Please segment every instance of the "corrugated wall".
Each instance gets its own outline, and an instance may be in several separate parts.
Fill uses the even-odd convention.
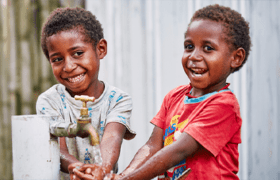
[[[239,100],[243,117],[242,142],[240,149],[240,170],[239,175],[241,180],[280,180],[280,136],[279,132],[280,126],[280,39],[280,0],[222,0],[218,1],[212,0],[86,0],[86,8],[96,15],[103,25],[106,38],[108,42],[108,54],[101,64],[100,78],[130,93],[133,98],[134,106],[132,121],[132,125],[138,134],[134,140],[124,141],[119,163],[121,171],[126,167],[136,152],[148,139],[153,128],[149,122],[157,112],[164,96],[168,91],[179,85],[189,83],[188,79],[181,66],[181,57],[183,53],[183,36],[192,15],[196,10],[209,4],[218,3],[232,8],[240,12],[250,23],[253,47],[248,61],[241,71],[232,75],[229,79],[231,86]],[[59,2],[67,6],[75,6],[82,1],[68,0],[0,0],[1,5],[0,12],[0,94],[0,179],[11,179],[11,134],[10,119],[11,115],[35,113],[35,104],[37,96],[55,82],[49,64],[41,52],[39,44],[40,25],[49,13]]]
[[[183,52],[184,33],[192,15],[196,10],[207,5],[216,3],[233,8],[242,14],[250,24],[253,47],[247,63],[238,73],[234,73],[228,80],[240,103],[243,120],[242,135],[242,143],[240,147],[240,169],[239,176],[241,180],[280,180],[280,111],[280,27],[280,1],[250,0],[243,1],[239,0],[222,0],[218,1],[212,0],[125,0],[88,0],[85,7],[96,15],[104,27],[105,38],[108,42],[108,54],[101,64],[100,78],[130,93],[133,99],[134,105],[132,120],[132,125],[138,134],[133,141],[124,141],[119,163],[121,171],[126,167],[136,152],[148,139],[154,126],[148,123],[158,111],[164,96],[168,91],[179,85],[188,83],[189,81],[181,66],[181,59]]]

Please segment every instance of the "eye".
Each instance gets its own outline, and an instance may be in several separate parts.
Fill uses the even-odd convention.
[[[55,58],[51,59],[51,63],[52,61],[53,63],[62,61],[63,59],[59,57],[60,58]]]
[[[194,48],[195,47],[191,44],[185,44],[184,47],[186,50],[190,50]]]
[[[74,53],[74,56],[78,57],[82,55],[84,52],[82,51],[78,51]]]
[[[214,48],[208,45],[204,47],[205,52],[206,51],[210,51],[214,50]]]

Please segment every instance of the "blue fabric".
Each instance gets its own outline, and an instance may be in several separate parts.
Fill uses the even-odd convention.
[[[215,91],[211,93],[206,94],[202,96],[195,98],[189,98],[187,95],[184,100],[184,104],[189,104],[202,102],[204,100],[210,97],[211,96],[221,92],[230,91],[232,90],[229,89],[225,89],[220,91]]]

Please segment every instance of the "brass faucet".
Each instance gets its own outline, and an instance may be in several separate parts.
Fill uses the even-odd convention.
[[[82,137],[89,137],[90,143],[92,146],[99,145],[99,136],[96,130],[92,125],[91,123],[91,119],[88,114],[87,102],[90,101],[94,102],[95,98],[83,95],[79,96],[77,94],[74,98],[76,99],[74,100],[81,100],[83,103],[83,107],[81,108],[80,115],[79,119],[77,120],[77,124],[72,123],[68,125],[59,126],[55,127],[52,134],[58,137],[73,137],[77,136]],[[64,124],[66,123],[61,123]]]

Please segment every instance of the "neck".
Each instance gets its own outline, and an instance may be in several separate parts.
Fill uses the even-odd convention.
[[[76,95],[86,95],[91,97],[95,97],[93,98],[98,99],[101,95],[103,92],[105,88],[105,86],[103,82],[99,81],[96,84],[91,86],[91,88],[86,90],[87,91],[79,92],[73,92],[69,91],[66,87],[66,89],[69,93],[72,96],[70,97],[74,97]]]
[[[194,87],[192,89],[191,95],[197,97],[203,96],[203,95],[214,92],[214,91],[218,91],[225,87],[227,84],[225,81],[224,83],[218,84],[217,84],[214,86],[209,87],[205,88],[201,88],[203,89]]]

